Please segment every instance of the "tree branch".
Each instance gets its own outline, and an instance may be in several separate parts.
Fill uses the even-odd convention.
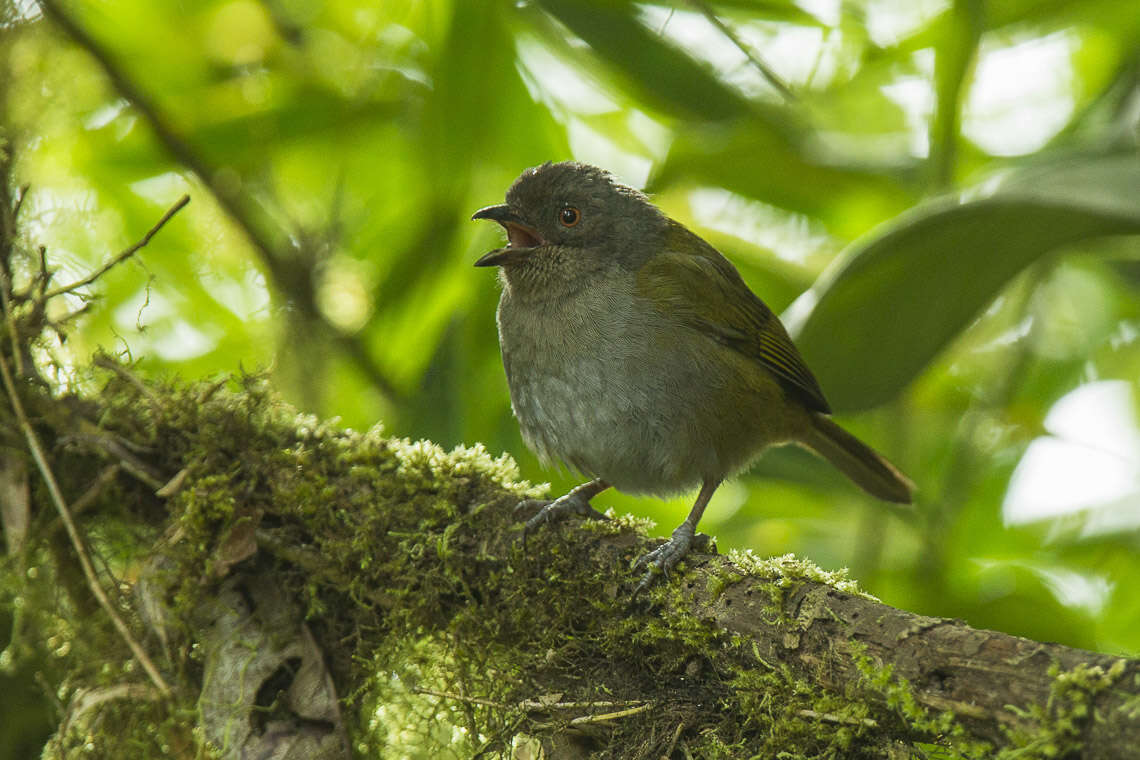
[[[110,53],[54,0],[37,0],[45,15],[77,45],[91,56],[107,76],[113,88],[130,103],[150,126],[158,140],[178,162],[194,173],[238,227],[261,258],[278,290],[294,299],[304,314],[330,333],[332,342],[341,346],[346,355],[380,392],[393,401],[399,401],[403,395],[372,356],[363,337],[358,334],[346,334],[328,322],[315,306],[308,270],[312,265],[296,249],[288,250],[290,246],[249,200],[248,193],[242,192],[239,185],[218,180],[218,171],[171,126],[159,108],[116,61]],[[300,258],[307,272],[299,284],[288,268]]]
[[[247,207],[245,199],[237,189],[217,181],[216,172],[170,125],[157,107],[116,62],[110,52],[101,45],[74,19],[62,7],[56,0],[37,0],[45,15],[77,45],[93,58],[108,78],[114,90],[127,100],[150,126],[155,135],[177,161],[192,171],[209,190],[233,221],[242,229],[248,240],[272,269],[278,258],[269,237],[254,221],[251,209]]]
[[[101,267],[76,282],[47,291],[43,296],[44,300],[74,291],[92,283],[112,268],[134,255],[137,251],[146,246],[154,235],[182,208],[190,202],[190,195],[183,195],[155,224],[140,240],[117,255]]]
[[[746,56],[749,61],[781,96],[788,102],[798,101],[796,95],[770,67],[744,43],[734,31],[702,0],[688,0],[693,6]]]
[[[716,577],[733,568],[724,558],[714,558],[697,570],[682,596],[693,611],[724,630],[754,642],[756,663],[788,668],[827,689],[842,690],[846,684],[877,676],[906,684],[917,705],[934,715],[950,710],[971,737],[1007,747],[1012,735],[1038,730],[1050,717],[1034,709],[1052,705],[1059,713],[1078,704],[1089,707],[1071,740],[1081,739],[1081,758],[1117,758],[1121,747],[1140,746],[1140,724],[1124,706],[1138,703],[1140,661],[1035,641],[998,632],[975,629],[958,620],[928,617],[893,608],[869,597],[847,593],[821,582],[799,582],[779,599],[779,616],[755,615],[755,597],[771,592],[769,582],[751,576],[717,594],[708,591]],[[1075,682],[1082,685],[1075,693],[1067,687]],[[761,569],[771,562],[759,562],[753,569]]]
[[[182,388],[125,379],[125,368],[85,408],[102,422],[104,436],[124,440],[154,473],[186,473],[166,500],[126,479],[93,495],[85,513],[96,520],[100,509],[153,521],[145,529],[165,538],[133,564],[144,568],[136,588],[140,614],[184,661],[169,668],[180,676],[174,692],[191,701],[170,708],[210,716],[205,736],[224,735],[227,726],[241,724],[244,747],[274,746],[265,712],[320,717],[322,741],[331,747],[342,720],[355,716],[354,741],[380,756],[388,746],[367,737],[424,732],[419,748],[460,726],[473,754],[535,741],[579,757],[596,751],[625,759],[707,755],[724,746],[765,757],[778,753],[855,758],[917,756],[934,745],[948,757],[1116,760],[1140,744],[1140,662],[968,627],[960,621],[922,616],[883,605],[838,573],[825,573],[802,559],[692,553],[673,574],[634,600],[630,560],[655,546],[624,519],[551,524],[521,544],[514,505],[540,493],[514,481],[513,464],[473,447],[446,453],[431,445],[333,429],[291,412],[249,377],[236,392],[209,382]],[[56,471],[107,471],[103,448],[59,447]],[[347,710],[331,713],[331,695],[343,695]],[[76,425],[72,415],[49,415],[60,426]],[[301,699],[315,683],[326,697]]]

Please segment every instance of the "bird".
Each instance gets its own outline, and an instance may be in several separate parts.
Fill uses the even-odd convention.
[[[506,192],[505,203],[480,208],[471,219],[496,221],[506,232],[507,244],[482,255],[473,265],[498,268],[501,293],[496,316],[501,353],[514,413],[525,444],[547,465],[562,464],[589,479],[557,499],[538,501],[539,511],[525,523],[523,537],[549,522],[574,514],[601,517],[590,501],[609,487],[635,494],[666,496],[699,487],[692,510],[664,544],[636,559],[632,571],[644,573],[635,594],[674,568],[692,547],[697,525],[719,484],[746,469],[767,447],[795,443],[823,457],[864,490],[884,501],[911,504],[914,485],[893,464],[834,422],[822,390],[775,313],[750,290],[734,265],[710,244],[659,209],[643,192],[619,182],[609,171],[581,162],[545,163],[523,171]]]

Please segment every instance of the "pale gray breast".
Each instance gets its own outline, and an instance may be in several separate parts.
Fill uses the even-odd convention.
[[[601,296],[596,290],[535,302],[512,297],[509,290],[504,291],[498,314],[500,341],[514,412],[520,423],[525,441],[546,461],[562,460],[581,469],[580,464],[571,460],[583,447],[583,439],[599,426],[615,423],[613,405],[606,400],[613,380],[613,355],[619,351],[623,317],[612,297]]]
[[[589,476],[601,477],[622,490],[661,493],[685,488],[697,482],[707,464],[677,457],[677,452],[695,449],[679,439],[693,430],[684,396],[691,397],[693,377],[674,366],[683,351],[667,355],[650,337],[645,313],[638,310],[631,297],[615,295],[622,288],[587,289],[560,299],[525,304],[504,291],[499,310],[500,341],[514,410],[526,444],[544,460],[562,462]]]

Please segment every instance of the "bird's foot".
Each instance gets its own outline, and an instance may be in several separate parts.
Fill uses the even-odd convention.
[[[610,519],[590,505],[590,497],[576,489],[554,500],[528,499],[517,503],[514,513],[525,512],[538,508],[538,512],[526,521],[523,531],[523,546],[525,551],[527,536],[546,523],[560,520],[570,515],[580,515],[588,519]]]
[[[693,545],[695,529],[686,522],[674,530],[669,541],[652,551],[640,557],[633,566],[634,572],[646,571],[633,593],[634,598],[651,585],[657,575],[663,575],[668,581],[670,570],[689,552]]]

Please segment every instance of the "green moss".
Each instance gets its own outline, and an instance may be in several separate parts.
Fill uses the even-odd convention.
[[[938,748],[938,754],[933,756],[946,760],[980,760],[993,757],[993,748],[988,743],[970,740],[965,730],[952,711],[934,712],[926,709],[919,703],[908,680],[894,674],[893,666],[876,663],[866,652],[866,648],[857,642],[850,642],[852,660],[862,677],[862,686],[884,701],[908,729],[908,733],[930,737],[930,741],[920,743]]]
[[[1125,671],[1128,662],[1120,659],[1107,669],[1097,665],[1079,664],[1070,671],[1062,671],[1056,663],[1049,668],[1049,675],[1054,679],[1046,705],[1032,705],[1027,709],[1006,706],[1020,718],[1019,724],[1005,729],[1011,745],[995,756],[999,760],[1044,760],[1063,757],[1081,748],[1083,731],[1088,722],[1093,719],[1093,701],[1099,693],[1111,687]]]
[[[839,591],[874,601],[878,599],[862,590],[846,568],[834,571],[826,571],[807,559],[788,554],[777,557],[763,558],[757,556],[749,549],[740,550],[734,549],[728,552],[727,557],[737,567],[748,575],[772,580],[782,587],[789,587],[800,581],[810,581],[830,586]]]
[[[1117,709],[1120,712],[1129,720],[1135,720],[1140,719],[1140,694],[1136,694],[1123,702]],[[1133,676],[1131,687],[1133,692],[1140,690],[1140,673],[1136,673]]]
[[[78,757],[113,760],[124,758],[194,757],[200,760],[212,760],[220,756],[215,749],[204,743],[194,730],[196,714],[182,703],[157,700],[142,683],[121,681],[114,685],[77,690],[70,695],[68,721],[64,729],[56,733],[44,748],[41,757],[45,760]]]
[[[874,757],[874,731],[878,725],[870,718],[868,704],[857,697],[823,692],[813,685],[796,677],[784,666],[762,670],[751,670],[738,672],[732,683],[737,696],[730,708],[748,716],[751,726],[759,736],[764,737],[759,757],[818,758]]]
[[[591,520],[583,521],[580,525],[582,530],[600,535],[616,535],[627,532],[632,532],[643,537],[657,525],[653,520],[626,513],[626,514],[617,515],[612,507],[603,513],[609,520]]]
[[[729,569],[725,569],[718,572],[710,574],[706,586],[707,590],[711,597],[715,599],[721,595],[731,586],[743,580],[746,576]]]
[[[952,712],[931,713],[918,703],[907,680],[894,675],[892,667],[877,665],[865,652],[856,647],[854,660],[867,685],[883,697],[909,728],[919,733],[939,738],[937,758],[944,760],[983,758],[998,760],[1044,760],[1063,757],[1081,748],[1084,727],[1092,717],[1092,705],[1096,695],[1113,685],[1126,669],[1126,660],[1118,660],[1109,668],[1081,664],[1069,671],[1062,671],[1055,665],[1049,670],[1054,679],[1048,703],[1023,709],[1006,705],[1021,720],[1012,727],[1003,727],[1010,744],[998,751],[986,743],[967,740],[965,731]]]
[[[541,497],[546,489],[522,481],[510,456],[492,456],[480,445],[446,451],[429,442],[387,438],[379,426],[363,432],[344,430],[296,412],[278,400],[259,377],[244,377],[226,382],[154,385],[147,392],[117,377],[104,389],[100,432],[137,445],[161,479],[186,471],[181,486],[161,500],[150,485],[135,480],[107,497],[128,505],[154,533],[132,544],[141,556],[122,560],[157,587],[169,657],[160,663],[183,687],[172,702],[149,704],[132,717],[118,706],[101,708],[89,741],[110,749],[144,725],[164,727],[158,744],[138,745],[138,757],[158,755],[155,746],[175,746],[174,726],[191,724],[203,661],[193,634],[221,580],[237,572],[267,574],[297,604],[330,662],[360,756],[457,757],[508,755],[510,736],[540,733],[591,711],[581,705],[650,696],[654,708],[591,728],[595,757],[657,758],[674,746],[694,757],[880,759],[884,720],[895,720],[950,759],[983,757],[950,714],[931,714],[915,701],[910,685],[860,651],[854,654],[861,676],[841,691],[824,691],[782,665],[768,666],[751,640],[726,634],[709,619],[688,612],[695,574],[683,565],[637,600],[629,598],[631,559],[597,536],[644,531],[648,521],[626,516],[552,526],[530,536],[524,553],[512,508],[520,499]],[[709,578],[706,589],[714,598],[751,575],[764,579],[772,621],[782,623],[785,596],[810,581],[869,598],[844,571],[828,572],[794,556],[760,559],[748,552],[730,552],[731,565]],[[113,630],[99,620],[81,635],[60,624],[49,643],[68,666],[70,683],[100,686],[119,684],[131,659]],[[1057,747],[1085,717],[1093,694],[1118,674],[1076,671],[1058,675],[1055,697],[1039,717]],[[176,756],[210,755],[203,736],[183,732]],[[131,623],[139,630],[149,629],[141,613]],[[886,702],[889,715],[870,706]]]

